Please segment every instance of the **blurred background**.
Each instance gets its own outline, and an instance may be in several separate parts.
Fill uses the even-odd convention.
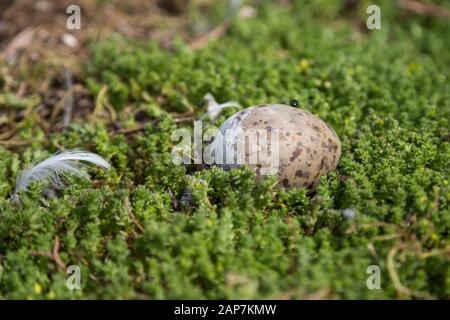
[[[382,5],[382,19],[384,27],[377,35],[371,34],[372,38],[377,38],[381,41],[395,41],[396,37],[410,37],[412,41],[419,40],[423,50],[436,52],[447,46],[439,35],[431,31],[425,34],[425,27],[450,20],[450,12],[447,1],[429,1],[405,0],[383,1],[345,0],[294,1],[288,0],[231,0],[223,1],[201,0],[135,0],[126,2],[113,0],[63,0],[59,1],[45,0],[2,0],[0,4],[0,64],[2,68],[0,99],[0,132],[4,133],[14,128],[7,124],[23,118],[23,108],[41,101],[45,107],[38,108],[39,118],[46,119],[52,114],[53,123],[47,125],[47,131],[61,132],[68,124],[58,105],[66,103],[68,87],[74,90],[69,105],[76,99],[77,112],[72,118],[85,119],[93,110],[93,96],[98,94],[100,90],[85,90],[86,64],[90,62],[95,46],[117,34],[129,40],[157,43],[164,50],[170,52],[178,49],[177,44],[184,43],[193,51],[200,50],[210,43],[236,33],[241,41],[246,37],[252,41],[270,33],[273,38],[273,47],[278,46],[278,57],[291,55],[297,58],[317,55],[318,52],[307,54],[309,34],[297,40],[293,38],[303,32],[340,36],[341,31],[347,30],[348,38],[342,40],[351,46],[366,40],[370,32],[366,25],[368,14],[366,10],[371,3]],[[81,30],[69,30],[66,26],[68,15],[66,9],[75,3],[81,10]],[[283,20],[281,12],[289,16],[295,30],[286,33],[288,22]],[[4,145],[15,145],[8,141],[12,134],[0,135]],[[189,112],[189,107],[175,106],[172,111]],[[251,35],[238,36],[242,28]],[[1,106],[14,109],[13,116]],[[201,97],[197,95],[195,103],[201,102]],[[308,60],[303,60],[303,67],[307,67]],[[264,19],[268,22],[264,28]]]

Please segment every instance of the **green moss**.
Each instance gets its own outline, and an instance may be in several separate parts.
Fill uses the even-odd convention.
[[[404,14],[387,1],[382,2],[382,30],[361,30],[337,13],[340,8],[325,1],[296,2],[290,11],[267,2],[257,7],[257,17],[235,20],[224,37],[195,52],[179,41],[170,52],[154,43],[141,43],[116,36],[91,46],[91,58],[85,65],[86,84],[94,97],[107,85],[107,96],[125,127],[133,127],[137,120],[125,107],[143,111],[148,119],[144,129],[131,135],[116,133],[105,123],[72,125],[66,133],[46,138],[31,118],[21,130],[21,136],[31,142],[21,153],[0,149],[0,298],[302,298],[312,296],[340,298],[450,297],[449,269],[450,189],[450,146],[449,142],[450,106],[448,21]],[[322,179],[313,195],[305,189],[277,190],[270,179],[257,184],[253,173],[245,168],[227,171],[216,168],[201,170],[193,166],[175,166],[171,160],[171,134],[176,127],[186,126],[175,122],[170,112],[192,112],[197,116],[206,111],[201,99],[209,91],[220,101],[238,100],[244,106],[273,102],[285,102],[294,96],[302,106],[330,123],[343,142],[343,155],[337,171]],[[17,173],[35,158],[48,155],[62,145],[67,149],[83,147],[101,154],[111,161],[113,168],[110,173],[94,172],[95,184],[81,179],[72,181],[69,188],[52,199],[42,198],[42,185],[36,184],[24,195],[21,209],[11,206],[8,199]],[[65,285],[67,274],[50,258],[41,254],[52,250],[57,235],[61,243],[60,256],[65,263],[80,265],[82,290],[68,290]],[[369,290],[366,285],[368,266],[373,264],[381,267],[381,290]],[[343,209],[354,209],[355,219],[343,219]],[[219,124],[236,110],[228,109],[214,123]],[[397,274],[406,292],[395,286],[392,271]],[[388,257],[396,250],[393,269]]]

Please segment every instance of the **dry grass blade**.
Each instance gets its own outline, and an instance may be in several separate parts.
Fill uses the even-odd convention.
[[[64,74],[65,81],[67,92],[68,90],[68,96],[66,100],[64,111],[63,126],[63,131],[65,131],[70,124],[72,117],[74,100],[73,95],[73,80],[71,72],[69,70],[65,69]]]
[[[29,27],[20,32],[9,44],[0,55],[0,58],[7,60],[13,59],[17,54],[20,50],[22,50],[26,49],[31,42],[34,36],[36,30],[34,28],[30,27]]]
[[[410,289],[404,286],[401,282],[395,267],[395,257],[399,249],[402,248],[401,245],[397,244],[392,247],[389,251],[387,257],[387,266],[389,275],[397,292],[399,298],[415,297],[423,299],[432,299],[433,297],[427,294]]]
[[[398,0],[399,6],[407,10],[414,12],[418,14],[425,15],[441,17],[450,18],[450,10],[435,4],[427,3],[423,3],[419,1],[413,0]]]

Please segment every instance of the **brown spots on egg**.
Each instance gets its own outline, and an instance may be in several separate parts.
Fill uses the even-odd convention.
[[[320,164],[318,166],[318,170],[320,170],[325,169],[323,168],[329,169],[328,162],[328,158],[326,157],[322,157]]]
[[[302,178],[304,178],[309,179],[311,175],[310,172],[299,170],[297,170],[295,174],[295,176]]]
[[[338,164],[341,154],[341,145],[339,139],[333,130],[323,121],[307,111],[285,105],[272,105],[266,104],[258,107],[248,108],[235,115],[234,120],[240,120],[225,122],[220,129],[223,133],[227,129],[241,128],[245,131],[262,129],[266,129],[268,133],[267,138],[275,134],[279,140],[277,153],[279,160],[276,174],[280,182],[279,187],[288,188],[310,186],[316,185],[320,177],[335,169]],[[259,180],[268,164],[254,164],[248,163],[255,171]],[[273,155],[275,151],[270,148],[275,145],[269,140],[262,145],[258,144],[258,150],[264,150],[268,147],[267,156]]]
[[[312,127],[313,130],[317,132],[321,132],[320,128],[318,128],[320,127],[315,124],[313,124]]]
[[[296,149],[292,154],[290,158],[290,161],[294,161],[302,152],[302,149]]]

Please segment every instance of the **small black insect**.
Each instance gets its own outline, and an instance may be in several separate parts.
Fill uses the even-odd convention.
[[[299,104],[298,100],[294,99],[291,99],[289,103],[290,106],[294,107],[298,107],[299,105]]]

